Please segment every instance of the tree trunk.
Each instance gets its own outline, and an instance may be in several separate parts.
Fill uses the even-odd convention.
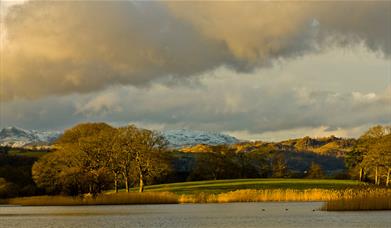
[[[368,173],[364,168],[363,173],[363,180],[364,182],[368,180]]]
[[[387,177],[386,182],[386,186],[389,186],[390,178],[391,168],[388,168]]]
[[[359,180],[360,182],[363,181],[363,168],[360,168],[359,175]]]
[[[118,193],[118,176],[116,172],[114,175],[114,181],[115,193]]]
[[[125,186],[126,192],[129,192],[129,179],[125,174]]]
[[[379,183],[378,171],[378,167],[376,165],[375,172],[375,184],[378,185]]]
[[[143,175],[144,174],[140,173],[140,181],[139,188],[139,192],[143,192],[144,190],[144,184]]]

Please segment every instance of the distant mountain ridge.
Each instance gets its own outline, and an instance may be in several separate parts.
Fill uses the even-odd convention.
[[[252,142],[240,140],[232,136],[223,133],[203,131],[183,129],[171,130],[160,131],[169,143],[169,148],[182,150],[188,152],[206,152],[211,150],[211,147],[221,145],[229,145],[236,148],[237,151],[248,152],[257,150],[268,147],[280,151],[309,151],[321,154],[327,154],[336,156],[340,156],[351,150],[355,143],[355,139],[348,139],[338,138],[333,136],[321,138],[313,138],[307,137],[276,142],[266,142],[258,141]],[[57,138],[61,136],[62,132],[56,131],[50,131],[28,130],[16,127],[7,127],[0,130],[0,146],[21,147],[49,145],[53,143]]]
[[[28,130],[16,127],[7,127],[0,130],[0,145],[3,146],[18,147],[22,147],[36,145],[48,145],[55,141],[62,133],[57,131],[48,131]]]
[[[181,130],[172,130],[162,131],[161,134],[167,139],[169,143],[169,147],[175,149],[194,146],[199,144],[212,145],[233,144],[241,142],[234,137],[224,134],[216,132],[199,131],[193,130],[179,129]],[[49,145],[55,141],[62,133],[57,131],[48,131],[28,130],[16,127],[8,127],[0,130],[0,146],[21,147],[31,146],[36,145]]]
[[[226,134],[216,132],[200,131],[194,130],[180,129],[178,130],[170,130],[162,131],[162,135],[168,140],[171,148],[177,148],[175,149],[186,147],[190,147],[201,144],[214,146],[216,145],[231,144],[235,144],[241,141],[236,138]]]
[[[324,155],[339,157],[343,157],[348,152],[352,151],[357,141],[356,139],[348,138],[340,138],[333,136],[318,138],[311,138],[307,136],[302,138],[292,139],[279,142],[250,141],[243,141],[236,143],[231,143],[229,147],[233,149],[237,152],[258,152],[262,151],[264,152],[268,151],[270,152],[274,151],[287,152],[309,152],[317,154]],[[199,153],[202,152],[209,152],[213,151],[213,145],[198,144],[193,146],[184,147],[180,149],[183,152]]]

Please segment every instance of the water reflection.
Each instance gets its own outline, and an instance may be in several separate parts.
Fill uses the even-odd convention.
[[[370,227],[388,227],[391,222],[391,211],[365,212],[329,212],[317,211],[323,203],[232,203],[230,204],[200,204],[166,205],[94,206],[37,207],[0,207],[0,227],[27,227],[31,228],[38,227],[222,227],[226,228],[233,227]]]

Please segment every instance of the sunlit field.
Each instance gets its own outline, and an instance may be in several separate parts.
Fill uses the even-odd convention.
[[[353,180],[316,179],[291,179],[269,178],[263,179],[243,179],[221,180],[198,181],[166,184],[146,186],[145,191],[156,191],[173,192],[179,194],[211,193],[215,194],[233,191],[241,189],[293,189],[297,190],[312,189],[343,189],[351,187],[364,186],[367,184]],[[138,189],[134,189],[135,192]]]

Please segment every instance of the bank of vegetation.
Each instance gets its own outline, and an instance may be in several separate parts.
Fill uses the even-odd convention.
[[[246,189],[217,194],[212,194],[200,193],[192,195],[180,195],[180,202],[187,203],[219,203],[242,202],[298,202],[321,201],[333,202],[339,200],[353,200],[357,198],[386,196],[391,197],[391,190],[382,188],[350,188],[348,189],[342,189],[338,190],[328,189],[307,189],[303,190],[291,189],[262,189],[258,190],[250,189]]]
[[[5,204],[31,206],[64,206],[87,205],[108,205],[151,204],[166,204],[189,203],[221,203],[244,202],[304,202],[321,201],[326,202],[322,209],[327,210],[390,210],[391,189],[384,188],[362,187],[342,189],[306,189],[302,190],[296,189],[245,189],[220,193],[196,192],[192,194],[178,194],[170,192],[148,192],[140,193],[138,192],[102,194],[95,196],[88,195],[80,196],[37,196],[7,199],[1,203]]]
[[[321,209],[327,211],[355,211],[378,210],[391,210],[391,194],[384,193],[380,195],[365,195],[357,196],[352,198],[331,200],[327,201]]]
[[[3,204],[13,205],[30,206],[67,206],[90,205],[118,205],[141,204],[174,204],[179,203],[177,195],[173,193],[167,192],[146,192],[142,193],[136,192],[131,192],[127,193],[123,192],[124,193],[108,194],[102,194],[95,196],[88,195],[86,196],[40,196],[24,197],[14,198],[3,200]]]
[[[133,125],[116,128],[104,123],[84,123],[67,130],[55,143],[50,151],[18,151],[8,148],[0,148],[0,198],[13,198],[22,196],[49,195],[36,198],[24,198],[22,199],[40,201],[46,199],[51,202],[68,199],[76,204],[117,204],[121,202],[127,203],[154,202],[154,193],[137,198],[134,191],[156,191],[161,200],[167,196],[160,192],[167,192],[168,202],[239,202],[246,199],[252,202],[264,201],[317,200],[326,200],[335,204],[339,200],[354,200],[344,197],[337,198],[346,192],[360,197],[347,190],[358,186],[347,186],[340,188],[334,186],[324,187],[322,181],[310,186],[298,184],[303,181],[335,178],[342,179],[356,179],[360,183],[365,183],[382,188],[390,185],[391,156],[391,140],[390,127],[377,126],[370,129],[358,139],[344,139],[333,137],[314,139],[308,137],[276,143],[246,142],[235,145],[203,146],[203,151],[194,151],[190,148],[180,151],[168,147],[168,143],[159,132],[139,128]],[[277,182],[267,184],[255,183],[258,177],[264,180],[291,180],[294,184]],[[207,180],[216,181],[211,187],[208,183],[195,187],[188,181],[204,181]],[[216,186],[216,182],[223,182],[227,179],[241,179],[234,183]],[[123,191],[130,195],[107,195],[108,190],[115,193]],[[170,190],[167,183],[184,182],[180,184],[172,184]],[[325,198],[316,198],[317,193]],[[190,186],[177,187],[182,184]],[[84,197],[89,194],[92,198]],[[70,198],[64,196],[76,196]]]

